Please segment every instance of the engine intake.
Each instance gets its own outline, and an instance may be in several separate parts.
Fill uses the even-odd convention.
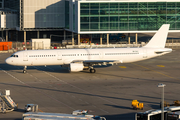
[[[73,63],[69,64],[69,71],[72,72],[76,72],[83,71],[84,66],[83,63]]]

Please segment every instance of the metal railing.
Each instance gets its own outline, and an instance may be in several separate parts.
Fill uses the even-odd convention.
[[[136,44],[133,42],[133,44],[128,44],[126,41],[126,43],[106,44],[102,44],[102,45],[91,43],[92,44],[86,43],[81,43],[81,45],[73,45],[58,43],[51,43],[51,46],[49,47],[43,47],[46,46],[42,43],[38,43],[34,44],[34,43],[32,44],[31,42],[27,42],[26,44],[23,42],[13,42],[12,45],[0,45],[0,52],[3,51],[14,52],[24,50],[33,50],[50,49],[63,49],[80,48],[102,48],[111,47],[109,48],[118,47],[141,47],[147,44],[144,42],[143,42]],[[166,43],[166,47],[169,48],[176,49],[180,49],[180,39],[168,39]]]
[[[169,48],[176,49],[180,49],[180,39],[171,39],[170,41],[170,39],[166,41],[166,47]]]

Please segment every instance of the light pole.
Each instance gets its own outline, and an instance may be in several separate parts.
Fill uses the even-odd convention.
[[[162,109],[161,113],[162,111],[161,116],[161,120],[164,120],[164,87],[167,85],[160,83],[159,82],[158,87],[162,87],[162,95],[161,106],[161,111]]]

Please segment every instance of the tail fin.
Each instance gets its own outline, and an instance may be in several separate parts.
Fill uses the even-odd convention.
[[[167,37],[170,24],[163,24],[161,27],[152,38],[149,42],[150,43],[148,43],[143,47],[149,47],[158,48],[156,47],[160,48],[164,48],[165,46],[166,41]]]

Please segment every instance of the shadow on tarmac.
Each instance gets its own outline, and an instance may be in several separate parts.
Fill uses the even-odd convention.
[[[16,112],[25,113],[25,110],[23,109],[19,109],[19,107],[16,111],[15,109]]]
[[[41,71],[51,72],[62,73],[70,73],[69,70],[65,69],[67,68],[60,67],[60,64],[59,66],[57,65],[55,66],[46,66],[48,67],[40,66],[29,66],[27,67],[27,71],[30,70],[36,70],[34,69]],[[24,67],[20,66],[13,66],[6,64],[0,64],[0,65],[3,69],[4,70],[8,71],[13,70],[23,70]],[[113,65],[100,65],[102,66],[97,65],[92,67],[97,68],[104,68],[112,66]],[[88,73],[89,73],[89,70],[83,70],[85,71],[80,71],[81,74],[81,72]],[[52,69],[49,67],[52,67],[56,69]],[[23,73],[21,72],[16,72],[19,73]]]
[[[133,100],[131,99],[124,98],[118,97],[114,97],[110,96],[100,95],[88,93],[85,93],[81,92],[83,93],[70,91],[60,90],[46,88],[34,87],[27,84],[25,85],[19,85],[7,83],[0,83],[0,84],[5,85],[13,86],[22,87],[22,90],[24,88],[28,88],[37,89],[37,90],[37,93],[38,92],[42,93],[43,92],[39,91],[38,90],[44,90],[48,91],[47,90],[56,92],[67,93],[75,94],[80,95],[91,96],[95,97],[99,97],[103,99],[103,98],[107,98],[114,99],[123,100],[131,102]],[[143,101],[143,100],[140,102],[144,102],[152,104],[159,104],[157,102]],[[158,97],[157,99],[159,99]]]
[[[25,110],[23,109],[18,109],[9,113],[1,113],[0,115],[3,114],[8,114],[10,117],[11,115],[12,114],[16,114],[17,112],[20,113],[24,114],[25,112]],[[22,118],[9,118],[5,117],[7,118],[0,118],[2,120],[13,120],[11,119],[16,120],[22,120]],[[12,113],[12,112],[13,112],[14,113]]]
[[[108,115],[99,115],[104,117],[108,120],[134,120],[135,118],[135,113],[137,112],[133,112],[133,113],[122,114]]]
[[[76,73],[72,72],[71,74],[75,74],[77,75],[83,73],[88,73],[89,75],[93,75],[91,74],[99,76],[100,75],[104,75],[108,76],[117,77],[123,79],[123,78],[128,79],[140,80],[145,81],[153,81],[162,82],[171,83],[180,84],[177,80],[177,82],[173,81],[165,81],[152,79],[138,78],[126,76],[111,74],[105,73],[101,73],[97,72],[94,74],[95,73],[90,73],[89,70],[83,70],[85,71],[75,72]],[[27,68],[27,73],[29,69],[30,70],[35,70],[48,72],[57,73],[61,73],[70,74],[70,72],[68,70],[63,68],[59,66],[49,66],[45,67],[41,66],[30,66],[28,67]],[[0,68],[2,68],[4,70],[8,71],[15,70],[19,70],[18,72],[16,71],[16,73],[22,73],[23,69],[23,67],[21,66],[13,66],[5,64],[0,64]],[[112,65],[105,66],[101,65],[103,66],[96,66],[93,68],[104,68],[109,67]],[[152,70],[145,70],[147,69],[143,70],[146,72],[150,71]],[[50,68],[51,67],[53,68]]]
[[[155,105],[155,104],[149,106],[153,109],[162,109],[160,107],[160,103],[158,104]]]
[[[127,109],[132,110],[132,107],[119,106],[115,105],[105,104],[103,105],[110,106],[111,106],[115,108]]]

